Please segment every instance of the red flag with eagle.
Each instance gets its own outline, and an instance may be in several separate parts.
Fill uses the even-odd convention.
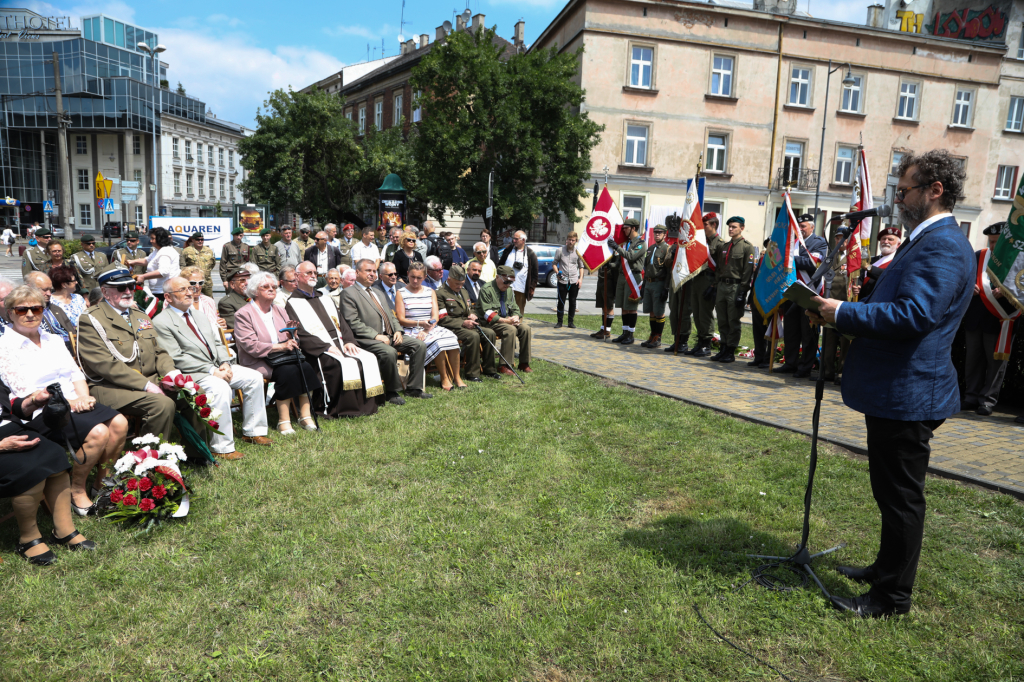
[[[865,219],[854,225],[846,245],[846,257],[848,300],[856,302],[857,296],[852,292],[852,287],[863,279],[863,262],[862,247],[865,241],[870,240],[871,228],[871,219]],[[859,152],[857,175],[854,186],[851,204],[851,211],[867,210],[873,208],[873,199],[865,152],[862,148]]]
[[[607,240],[611,238],[620,244],[625,241],[621,234],[623,219],[608,190],[606,185],[602,191],[577,245],[577,253],[590,271],[595,271],[612,257],[613,253],[607,244]]]
[[[708,266],[709,254],[698,195],[698,177],[689,182],[681,218],[680,234],[672,270],[672,291],[676,291],[702,270]],[[681,238],[685,233],[686,239]]]

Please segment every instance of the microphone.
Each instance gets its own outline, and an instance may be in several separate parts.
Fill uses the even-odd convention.
[[[866,218],[875,217],[889,217],[891,214],[891,208],[885,204],[873,208],[865,210],[846,213],[834,217],[831,221],[844,220],[849,220],[851,224],[855,224]]]

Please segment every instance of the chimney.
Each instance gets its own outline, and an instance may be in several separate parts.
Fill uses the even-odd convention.
[[[525,42],[525,22],[521,20],[514,25],[514,37],[513,44],[517,47],[522,47]]]
[[[464,30],[466,26],[462,14],[456,15],[455,31],[460,31]]]
[[[446,33],[443,26],[437,26],[435,33],[435,42],[440,41],[444,39],[446,35]]]
[[[421,34],[419,38],[419,48],[425,48],[429,43],[429,38],[428,34]]]
[[[775,14],[788,15],[793,15],[797,7],[797,0],[753,0],[753,9],[757,10],[770,12]]]
[[[416,51],[416,42],[414,39],[410,39],[405,42],[406,53],[410,53]]]
[[[875,4],[868,7],[867,22],[868,27],[883,28],[884,5]]]
[[[485,14],[477,14],[472,17],[472,30],[474,33],[484,28]]]

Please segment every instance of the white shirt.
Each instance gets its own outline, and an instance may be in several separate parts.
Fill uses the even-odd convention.
[[[279,333],[275,326],[273,316],[273,307],[266,314],[261,310],[257,304],[254,301],[249,303],[253,308],[262,321],[272,340],[272,343],[278,343]]]
[[[40,330],[40,346],[36,346],[28,337],[21,335],[12,326],[0,338],[0,377],[10,389],[12,396],[23,398],[53,383],[59,383],[66,398],[70,401],[78,398],[72,382],[85,380],[85,376],[75,362],[60,336]],[[43,410],[41,405],[32,416],[36,416]]]
[[[521,252],[513,248],[508,255],[504,264],[512,268],[515,262],[522,263],[522,267],[515,271],[516,275],[512,287],[514,292],[526,293],[526,289],[528,273],[528,256],[525,246]]]
[[[148,256],[147,273],[157,271],[161,274],[160,278],[150,280],[150,288],[153,293],[164,294],[164,286],[169,279],[179,276],[180,270],[180,256],[172,246],[166,246],[155,251]]]
[[[317,273],[324,275],[327,273],[328,253],[328,247],[321,251],[317,250]]]
[[[379,248],[371,241],[370,245],[365,245],[361,240],[352,247],[350,254],[353,264],[363,259],[368,259],[374,261],[378,261],[381,257]]]

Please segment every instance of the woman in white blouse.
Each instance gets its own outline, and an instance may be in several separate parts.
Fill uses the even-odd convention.
[[[107,406],[98,403],[89,393],[85,376],[76,364],[60,337],[39,330],[46,299],[41,290],[21,285],[10,292],[4,302],[12,323],[10,328],[0,337],[0,376],[14,398],[32,397],[36,409],[24,418],[29,427],[61,445],[65,443],[76,453],[71,478],[71,503],[75,512],[84,517],[90,512],[93,502],[86,490],[86,480],[93,467],[100,466],[97,482],[105,475],[105,464],[121,455],[128,427],[126,418]],[[43,423],[41,414],[48,398],[47,386],[57,383],[72,409],[71,419],[62,432],[51,432]]]
[[[170,279],[179,276],[180,270],[180,257],[173,245],[173,241],[168,231],[163,228],[156,228],[151,231],[150,236],[151,241],[154,245],[154,249],[147,259],[147,273],[135,276],[137,283],[141,284],[147,280],[151,281],[150,290],[154,297],[162,301],[165,283]]]

